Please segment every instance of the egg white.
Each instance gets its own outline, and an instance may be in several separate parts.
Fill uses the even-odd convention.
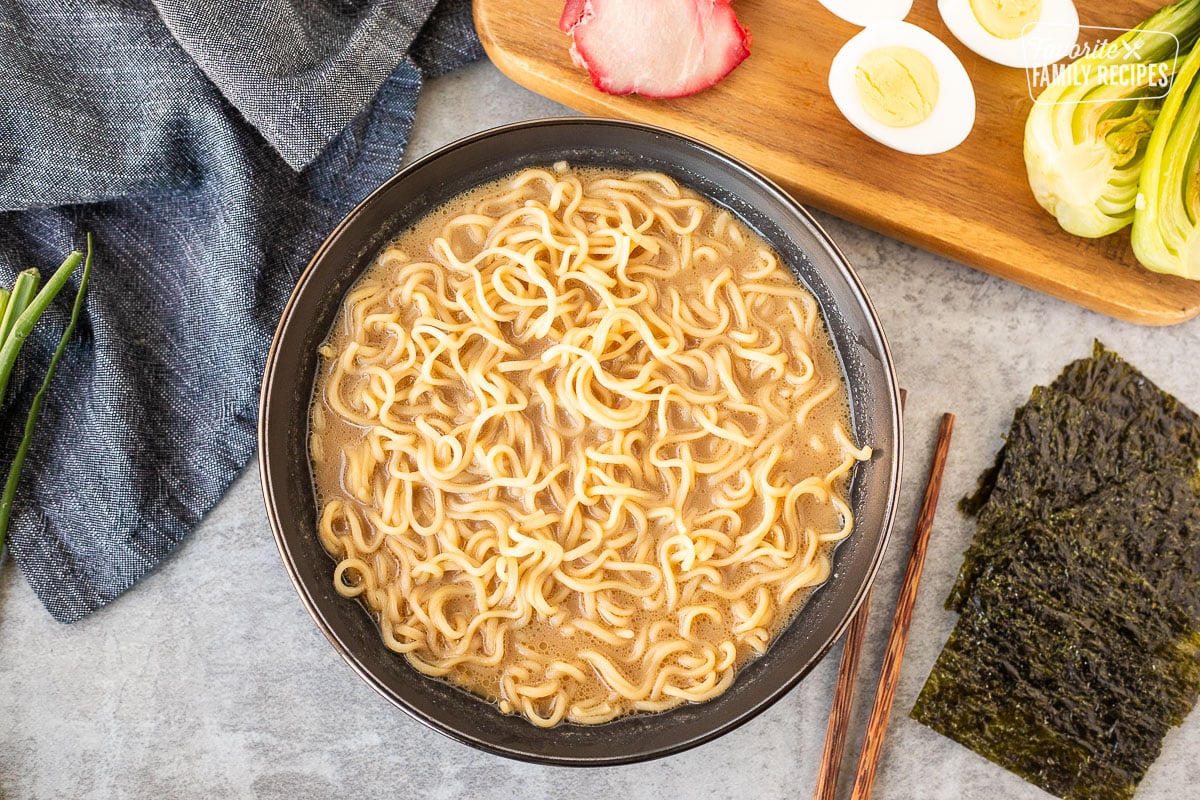
[[[818,0],[821,4],[833,14],[855,25],[866,27],[875,22],[890,20],[903,20],[911,10],[912,0]]]
[[[915,25],[901,21],[886,21],[870,25],[850,39],[833,58],[829,74],[829,89],[835,104],[850,123],[867,136],[898,151],[916,155],[940,153],[953,148],[965,139],[974,125],[976,105],[972,84],[962,64],[950,49],[934,35]],[[934,67],[939,84],[936,104],[927,119],[908,127],[892,127],[875,120],[861,104],[855,86],[856,67],[864,55],[876,49],[894,46],[910,47],[926,56]]]
[[[969,0],[939,0],[938,8],[944,22],[953,35],[973,52],[1001,65],[1019,68],[1033,68],[1055,63],[1070,54],[1078,39],[1080,28],[1077,10],[1072,0],[1043,0],[1042,16],[1017,39],[1005,39],[994,36],[981,25],[970,6]]]

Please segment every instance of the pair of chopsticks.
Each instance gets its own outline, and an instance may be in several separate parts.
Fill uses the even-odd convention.
[[[868,800],[873,788],[879,758],[894,698],[935,512],[955,417],[947,412],[941,419],[933,458],[884,657],[852,788],[851,800]],[[871,596],[868,592],[851,622],[843,647],[818,775],[814,800],[834,800],[846,737]]]

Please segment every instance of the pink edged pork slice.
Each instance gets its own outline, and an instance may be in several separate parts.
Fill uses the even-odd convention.
[[[638,94],[650,98],[670,98],[686,96],[714,86],[749,55],[750,33],[740,25],[728,0],[567,0],[558,26],[572,36],[571,56],[575,63],[587,70],[596,88],[611,94]]]

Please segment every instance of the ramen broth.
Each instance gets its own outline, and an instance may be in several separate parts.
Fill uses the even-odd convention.
[[[381,625],[385,641],[417,667],[541,724],[602,722],[632,711],[655,711],[717,696],[746,661],[761,653],[828,573],[832,546],[850,533],[852,518],[844,494],[852,466],[871,451],[852,443],[843,375],[816,303],[760,237],[727,212],[661,175],[573,169],[557,163],[472,190],[419,222],[388,245],[351,291],[325,345],[312,414],[311,448],[324,545],[339,564],[334,583],[344,595],[360,598]]]

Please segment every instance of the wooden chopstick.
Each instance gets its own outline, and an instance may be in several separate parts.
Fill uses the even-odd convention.
[[[838,777],[844,753],[863,642],[871,600],[871,590],[868,589],[846,632],[837,672],[835,687],[817,779],[814,800],[835,800]],[[906,390],[901,388],[899,392],[902,411],[906,400]]]
[[[847,631],[839,663],[833,699],[827,724],[826,736],[816,783],[815,800],[835,800],[838,777],[845,746],[859,665],[872,592],[868,590]]]
[[[867,800],[871,795],[883,742],[896,689],[907,637],[911,625],[912,615],[940,490],[949,445],[954,423],[954,415],[947,413],[941,417],[935,451],[900,593],[898,599],[877,688],[860,754],[850,800]]]

